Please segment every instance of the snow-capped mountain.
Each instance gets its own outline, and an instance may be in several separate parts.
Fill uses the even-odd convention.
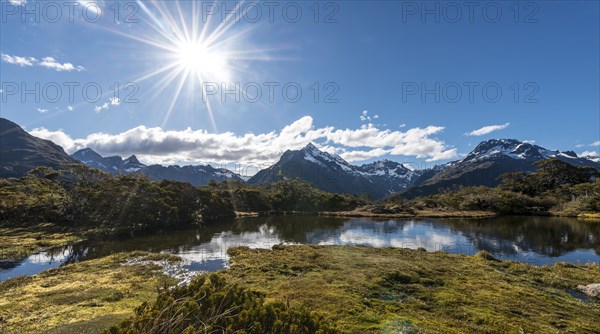
[[[475,186],[480,185],[493,187],[500,183],[502,174],[512,172],[531,172],[536,169],[535,162],[546,159],[554,158],[573,165],[593,167],[600,170],[600,162],[586,157],[578,157],[576,153],[569,151],[564,152],[554,151],[529,143],[523,142],[513,139],[493,139],[479,143],[463,160],[452,162],[424,172],[422,177],[409,189],[402,194],[407,197],[413,197],[435,193],[445,189],[450,189],[460,186]]]
[[[586,159],[593,162],[598,163],[600,164],[600,156],[596,155],[589,155],[587,156],[583,156],[580,158]]]
[[[214,168],[209,165],[183,166],[173,165],[169,166],[155,165],[151,165],[140,170],[139,172],[154,180],[169,180],[183,182],[188,182],[196,186],[209,184],[207,183],[211,180],[215,180],[217,182],[237,180],[235,181],[243,181],[239,175],[227,169],[221,168]]]
[[[133,155],[126,159],[123,159],[119,156],[102,157],[101,155],[89,148],[85,148],[74,153],[71,157],[91,167],[99,169],[114,175],[121,173],[134,173],[147,166],[138,161],[137,157]]]
[[[358,171],[375,181],[388,183],[390,187],[390,191],[394,192],[399,191],[394,189],[403,189],[408,185],[413,183],[420,176],[420,172],[412,170],[400,163],[385,159],[368,164],[366,164],[356,167]]]
[[[85,148],[74,153],[70,156],[91,167],[100,169],[114,175],[119,174],[124,174],[139,173],[145,175],[153,180],[170,180],[184,182],[188,182],[194,185],[206,185],[211,179],[219,182],[227,180],[236,180],[243,181],[240,176],[226,169],[217,169],[209,165],[187,166],[172,166],[152,165],[148,166],[143,164],[133,155],[126,159],[123,159],[119,156],[103,157],[99,154],[91,149]]]
[[[339,156],[321,151],[312,143],[300,150],[287,151],[283,154],[278,162],[272,166],[259,172],[247,182],[257,184],[266,183],[288,179],[299,178],[306,181],[323,190],[336,193],[362,194],[367,193],[377,199],[404,189],[419,177],[419,172],[415,172],[396,162],[385,160],[359,166],[351,165]]]
[[[539,146],[513,139],[494,139],[482,142],[460,162],[471,162],[482,161],[506,157],[518,160],[536,160],[555,158],[562,161],[575,165],[583,166],[598,167],[595,161],[586,157],[578,157],[576,153],[571,151],[559,152],[561,151],[552,151]]]
[[[574,165],[593,167],[600,170],[600,159],[599,155],[579,156],[571,151],[553,151],[533,144],[512,139],[493,139],[479,143],[463,160],[454,161],[428,169],[414,171],[399,163],[387,160],[378,161],[360,166],[350,164],[339,156],[321,151],[314,145],[310,144],[299,150],[285,152],[277,163],[249,178],[248,183],[267,183],[284,179],[299,178],[309,182],[323,190],[336,193],[369,194],[374,198],[381,198],[397,191],[407,197],[412,197],[436,193],[442,190],[462,186],[495,186],[500,183],[502,174],[509,172],[533,172],[537,161],[554,158]],[[245,181],[241,176],[229,170],[210,166],[180,166],[144,165],[133,155],[124,160],[120,156],[104,157],[91,149],[83,149],[70,156],[58,145],[31,135],[11,121],[0,117],[0,177],[20,177],[37,166],[46,166],[57,169],[66,164],[75,164],[80,162],[113,174],[141,173],[155,180],[172,180],[191,183],[195,185],[206,185],[211,179],[219,182],[227,180]]]
[[[123,168],[128,172],[135,172],[147,166],[145,165],[140,162],[139,161],[135,155],[133,155],[128,158],[123,160]]]

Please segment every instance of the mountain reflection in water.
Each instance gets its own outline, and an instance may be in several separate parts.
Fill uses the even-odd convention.
[[[481,219],[374,220],[363,218],[344,218],[301,216],[274,216],[267,217],[239,218],[233,222],[201,227],[191,230],[166,232],[107,242],[85,242],[55,249],[30,256],[18,262],[0,262],[0,281],[20,275],[30,275],[58,265],[102,257],[117,252],[137,251],[166,252],[179,255],[186,260],[188,269],[213,271],[227,267],[228,259],[227,250],[232,247],[243,246],[254,248],[269,248],[276,244],[361,245],[376,247],[402,247],[416,249],[421,247],[427,250],[471,255],[485,249],[497,258],[541,265],[564,261],[574,263],[600,262],[600,223],[583,221],[572,218],[552,217],[500,217]]]

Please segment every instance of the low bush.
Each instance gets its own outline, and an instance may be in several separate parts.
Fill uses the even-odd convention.
[[[279,333],[299,334],[304,333],[337,333],[334,329],[329,326],[319,317],[304,309],[292,309],[281,303],[266,303],[263,295],[228,283],[221,277],[215,274],[195,278],[189,286],[177,288],[160,294],[155,303],[145,303],[137,309],[133,318],[109,329],[106,333],[113,334],[144,334],[177,333],[193,334],[198,333],[244,333],[248,334]]]

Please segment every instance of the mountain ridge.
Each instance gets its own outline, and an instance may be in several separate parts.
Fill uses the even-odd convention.
[[[285,179],[298,178],[302,179],[325,191],[336,193],[348,193],[358,195],[367,193],[376,198],[381,198],[401,190],[417,178],[419,173],[411,170],[399,163],[388,160],[384,160],[358,166],[352,165],[339,156],[319,150],[313,143],[310,143],[300,150],[288,150],[284,153],[276,164],[260,171],[247,181],[251,184],[260,184],[278,181]]]
[[[359,165],[350,164],[338,155],[322,151],[312,143],[299,150],[286,150],[275,164],[258,172],[246,182],[252,184],[263,184],[291,178],[299,178],[312,184],[318,188],[332,193],[369,194],[376,199],[397,193],[409,198],[433,193],[462,186],[495,186],[500,183],[500,175],[510,172],[533,172],[537,161],[554,158],[573,165],[600,168],[600,156],[579,157],[574,151],[553,151],[528,142],[502,138],[482,141],[463,159],[421,170],[413,170],[400,163],[385,159]],[[171,180],[191,183],[195,185],[206,185],[210,180],[221,181],[245,181],[241,176],[225,168],[215,168],[209,165],[181,166],[144,165],[134,154],[125,159],[119,156],[103,157],[90,148],[79,150],[70,156],[59,146],[50,141],[33,136],[11,121],[0,117],[0,177],[19,177],[38,166],[47,166],[56,169],[65,164],[83,163],[91,167],[100,169],[114,175],[140,173],[154,180]]]
[[[290,178],[300,178],[323,190],[336,193],[349,193],[359,195],[367,192],[377,199],[393,193],[399,193],[407,197],[413,197],[432,194],[438,191],[464,186],[495,186],[500,183],[502,174],[512,172],[532,172],[536,169],[535,162],[546,159],[554,158],[573,165],[600,168],[600,160],[587,157],[580,157],[573,151],[553,151],[534,144],[514,139],[501,139],[482,140],[464,159],[450,162],[427,169],[413,171],[399,163],[385,159],[357,166],[350,164],[338,156],[321,151],[312,143],[299,150],[287,150],[276,164],[260,171],[247,182],[257,184],[268,183]]]
[[[484,186],[493,187],[498,185],[501,181],[501,174],[515,172],[522,172],[529,173],[535,170],[537,161],[554,158],[573,165],[593,167],[600,170],[600,163],[585,157],[579,157],[572,151],[563,152],[549,150],[540,146],[514,139],[491,139],[480,143],[463,159],[450,162],[435,170],[423,173],[428,177],[423,177],[401,193],[405,197],[412,198],[435,193],[446,189],[450,189],[462,186]]]
[[[241,176],[225,168],[215,168],[209,165],[181,166],[177,165],[165,166],[156,164],[152,165],[146,165],[141,163],[134,154],[125,159],[120,156],[115,156],[103,157],[92,149],[88,148],[84,148],[72,154],[71,157],[91,167],[100,169],[113,175],[122,174],[141,174],[146,176],[153,180],[169,180],[183,182],[188,182],[195,186],[206,185],[211,180],[218,182],[235,180],[242,181]]]
[[[4,178],[24,176],[27,172],[39,166],[47,166],[55,169],[64,164],[77,164],[79,162],[68,155],[61,146],[57,145],[51,141],[42,139],[34,136],[28,133],[15,123],[0,117],[0,177]]]

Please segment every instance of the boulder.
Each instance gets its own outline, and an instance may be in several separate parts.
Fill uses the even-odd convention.
[[[578,284],[577,289],[585,294],[590,297],[600,299],[600,283],[594,283],[596,284],[583,285],[579,285]]]

